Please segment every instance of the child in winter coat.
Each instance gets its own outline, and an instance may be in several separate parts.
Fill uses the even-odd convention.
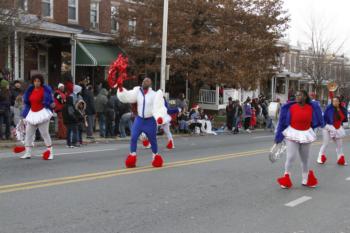
[[[84,126],[85,127],[87,127],[87,123],[85,111],[86,107],[86,103],[82,100],[78,100],[75,106],[76,110],[76,118],[78,123],[77,124],[77,138],[79,145],[83,145],[82,135]]]

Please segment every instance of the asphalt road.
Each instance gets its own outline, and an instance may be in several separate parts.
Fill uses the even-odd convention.
[[[29,160],[20,160],[9,151],[0,151],[0,233],[105,233],[123,232],[128,233],[207,233],[284,233],[295,232],[346,233],[350,232],[350,174],[349,167],[337,167],[333,144],[329,148],[329,159],[324,167],[315,163],[320,144],[316,142],[312,148],[312,165],[320,184],[315,190],[301,186],[300,163],[296,161],[292,175],[294,186],[291,190],[281,190],[275,180],[283,171],[284,158],[274,164],[269,163],[267,156],[273,138],[267,131],[252,134],[186,137],[179,137],[175,139],[176,150],[170,151],[163,149],[166,143],[164,139],[158,140],[166,165],[160,169],[151,168],[151,150],[139,149],[138,168],[132,169],[124,169],[124,159],[128,151],[128,142],[89,145],[79,149],[55,148],[56,158],[52,161],[42,161],[39,156]],[[350,155],[350,137],[344,144],[346,155]]]

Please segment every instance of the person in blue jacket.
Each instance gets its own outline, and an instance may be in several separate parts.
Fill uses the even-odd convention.
[[[319,104],[311,101],[306,91],[298,91],[296,95],[295,101],[289,102],[282,106],[275,137],[275,143],[280,143],[285,140],[287,148],[287,156],[285,164],[285,170],[284,175],[277,180],[282,188],[292,188],[292,182],[290,178],[291,167],[293,162],[299,153],[302,164],[302,185],[310,187],[316,187],[318,183],[313,171],[309,169],[309,154],[311,145],[316,139],[316,135],[314,131],[315,128],[323,126],[323,122],[322,111]]]
[[[320,149],[319,154],[317,161],[320,164],[325,164],[327,158],[325,152],[331,139],[336,143],[337,162],[339,166],[343,166],[347,164],[345,158],[343,151],[343,139],[346,134],[344,129],[342,126],[343,123],[348,121],[347,112],[346,108],[342,107],[339,96],[332,99],[332,103],[327,106],[324,113],[324,127],[322,131],[323,139],[323,144]]]

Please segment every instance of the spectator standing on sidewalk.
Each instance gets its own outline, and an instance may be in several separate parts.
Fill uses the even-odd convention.
[[[249,130],[250,124],[252,113],[251,101],[250,97],[248,97],[245,102],[243,107],[244,111],[244,130],[245,128],[246,132],[251,133],[250,128]]]
[[[76,112],[77,126],[77,145],[82,146],[83,144],[83,138],[82,136],[84,127],[88,126],[87,125],[86,117],[85,113],[86,107],[86,103],[81,99],[77,101],[77,102],[75,105]]]
[[[0,81],[0,140],[9,140],[10,138],[10,117],[11,115],[10,110],[11,100],[10,98],[9,83],[5,80],[4,79]],[[5,126],[5,135],[3,135],[3,123]]]
[[[65,139],[66,137],[66,128],[63,122],[63,118],[62,113],[63,108],[66,102],[66,96],[64,92],[65,88],[63,84],[59,82],[58,87],[54,94],[55,109],[54,109],[57,115],[58,127],[57,134],[57,138],[61,139]]]
[[[184,93],[180,93],[177,99],[176,100],[176,107],[181,108],[183,110],[188,111],[188,106],[187,102],[185,98],[185,94]]]
[[[71,93],[66,99],[66,104],[65,104],[62,112],[63,118],[64,123],[67,129],[66,139],[67,145],[67,147],[71,148],[78,147],[77,142],[78,126],[77,111],[75,107],[73,95]]]
[[[24,108],[23,97],[23,92],[21,93],[16,97],[14,105],[14,125],[17,126],[17,125],[22,118],[22,114],[21,114]]]
[[[19,80],[15,80],[13,83],[13,87],[11,89],[11,106],[14,106],[15,104],[16,99],[19,94],[23,95],[23,91],[21,82]]]
[[[228,103],[226,107],[226,125],[228,129],[228,130],[232,131],[234,122],[234,104],[232,100],[232,97],[229,97],[228,99]]]
[[[92,88],[92,86],[87,86],[84,84],[82,84],[82,95],[83,99],[86,104],[86,110],[85,110],[87,121],[87,127],[86,132],[88,140],[89,139],[94,139],[93,134],[94,125],[95,119],[96,110],[95,109],[95,102],[93,93]]]
[[[234,117],[234,123],[233,123],[235,128],[234,130],[234,134],[238,134],[239,132],[239,128],[241,124],[241,122],[243,111],[241,104],[240,106],[240,101],[238,100],[237,99],[234,103],[234,111],[233,109]]]
[[[114,107],[114,103],[113,99],[111,95],[108,96],[108,101],[106,105],[105,111],[104,114],[105,112],[106,131],[105,136],[108,137],[113,137],[114,135],[115,111]]]
[[[102,87],[97,96],[95,100],[95,107],[99,124],[100,133],[100,137],[105,137],[106,135],[106,125],[105,112],[108,101],[108,92],[106,88]]]

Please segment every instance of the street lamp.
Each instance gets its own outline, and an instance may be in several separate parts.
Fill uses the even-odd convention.
[[[164,93],[165,91],[165,85],[166,79],[165,81],[166,71],[166,61],[167,43],[167,37],[168,19],[168,0],[164,0],[163,19],[163,23],[162,42],[161,63],[161,73],[160,88]]]

